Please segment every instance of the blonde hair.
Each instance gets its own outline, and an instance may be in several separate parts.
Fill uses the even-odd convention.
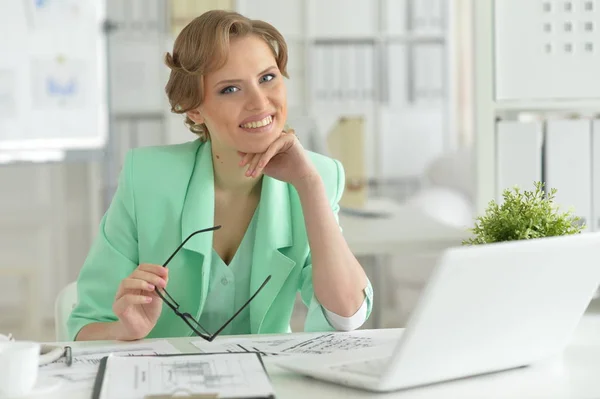
[[[230,39],[251,35],[255,35],[263,39],[270,47],[276,60],[276,64],[283,76],[288,77],[286,69],[288,57],[286,42],[280,32],[270,24],[259,20],[252,20],[235,12],[220,10],[212,10],[204,13],[190,22],[179,34],[175,41],[172,54],[167,53],[165,57],[165,63],[171,70],[169,79],[165,88],[171,107],[171,112],[183,114],[200,106],[204,98],[204,87],[203,76],[222,67],[227,61]],[[187,115],[184,124],[203,140],[209,139],[209,133],[205,124],[195,124]]]

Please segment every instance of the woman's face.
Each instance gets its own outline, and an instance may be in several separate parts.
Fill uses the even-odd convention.
[[[209,130],[213,148],[230,149],[247,153],[260,153],[265,151],[272,142],[278,138],[283,129],[287,117],[286,94],[286,87],[272,51],[265,41],[254,35],[231,40],[226,64],[221,68],[204,76],[204,99],[197,112],[190,115],[196,123],[205,123]]]

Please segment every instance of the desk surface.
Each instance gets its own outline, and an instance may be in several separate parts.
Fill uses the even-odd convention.
[[[565,399],[574,398],[600,398],[600,314],[587,314],[582,320],[570,344],[562,355],[543,363],[526,368],[433,385],[426,387],[377,395],[373,393],[349,388],[307,378],[284,370],[276,366],[269,358],[265,358],[265,363],[278,397],[286,399],[323,398],[335,399],[370,398],[374,397],[412,399],[437,398],[547,398]],[[190,338],[177,338],[169,341],[182,352],[195,352],[196,348],[190,344]],[[86,391],[66,393],[56,392],[50,397],[70,399],[89,398],[91,393]],[[378,335],[398,335],[399,329],[376,330]],[[86,342],[75,345],[88,346],[106,344],[106,342]]]
[[[384,253],[388,254],[399,253],[405,254],[414,252],[421,253],[428,251],[439,251],[451,246],[460,245],[470,234],[468,230],[446,225],[435,220],[413,207],[379,199],[373,206],[378,209],[390,209],[390,217],[374,217],[358,216],[341,212],[339,216],[345,239],[352,251],[357,256]]]

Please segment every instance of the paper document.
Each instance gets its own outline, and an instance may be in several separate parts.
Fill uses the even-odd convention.
[[[102,366],[98,375],[101,386],[97,385],[99,392],[96,387],[92,396],[102,398],[143,398],[150,395],[207,394],[228,398],[253,398],[274,397],[274,390],[258,354],[194,354],[167,356],[136,356],[132,357],[108,356],[103,373]]]
[[[397,342],[397,337],[385,337],[377,336],[368,331],[354,331],[352,332],[343,332],[308,334],[281,336],[258,336],[251,338],[231,338],[219,339],[212,342],[196,341],[192,344],[205,353],[211,353],[228,352],[232,353],[251,352],[256,352],[264,356],[295,355],[313,355],[337,353],[352,350],[367,349],[371,350],[376,348],[391,347]]]
[[[84,347],[80,348],[74,347],[72,351],[73,357],[73,361],[72,366],[66,366],[64,357],[55,362],[41,366],[39,370],[40,376],[56,378],[62,380],[63,384],[61,389],[66,390],[90,389],[93,385],[101,359],[110,354],[125,356],[138,355],[167,354],[179,353],[178,350],[166,341],[149,341],[132,344],[118,344],[107,346],[100,346]]]

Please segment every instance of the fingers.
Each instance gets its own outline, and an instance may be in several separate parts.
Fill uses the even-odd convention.
[[[245,174],[250,177],[251,176],[256,176],[256,169],[260,161],[264,156],[264,154],[267,154],[270,148],[271,148],[270,146],[266,153],[261,154],[253,154],[252,160],[251,160],[248,168]]]
[[[135,305],[144,304],[152,302],[153,298],[151,296],[141,295],[129,294],[127,294],[120,298],[121,302],[127,305]]]
[[[249,153],[247,153],[243,155],[239,165],[242,166],[246,166],[244,165],[248,164],[255,154]],[[244,153],[239,153],[242,154]]]
[[[259,154],[253,162],[249,169],[251,171],[250,176],[256,177],[264,168],[271,159],[272,157],[276,155],[279,150],[279,146],[271,146],[265,153]]]
[[[138,266],[137,270],[141,270],[147,272],[155,274],[160,277],[167,278],[168,276],[168,270],[167,268],[160,265],[150,264],[142,264]]]
[[[291,128],[289,131],[283,132],[279,138],[273,142],[265,152],[261,154],[259,153],[243,153],[238,151],[238,153],[242,158],[239,163],[240,167],[247,165],[249,165],[246,171],[245,175],[249,177],[254,177],[258,176],[273,157],[284,148],[287,149],[292,141],[296,140],[295,131]]]
[[[126,294],[121,297],[115,302],[113,306],[113,310],[118,317],[124,315],[131,306],[148,304],[148,303],[152,302],[153,298],[149,296],[143,295],[130,294]]]
[[[168,280],[168,269],[158,265],[146,264],[141,264],[126,278],[122,280],[116,295],[116,299],[120,298],[134,290],[148,291],[152,293],[157,287],[162,288],[166,287]]]
[[[128,279],[141,280],[142,283],[150,284],[156,287],[165,288],[167,284],[166,278],[161,277],[153,273],[145,271],[140,269],[136,269],[131,275]]]
[[[285,133],[269,147],[265,153],[261,154],[257,154],[252,161],[250,166],[245,175],[255,177],[260,174],[272,158],[276,156],[278,153],[283,152],[290,148],[293,142],[296,138],[293,131],[290,133]]]
[[[155,288],[155,285],[140,279],[131,278],[127,278],[122,281],[122,288],[126,290],[139,290],[152,292]]]

